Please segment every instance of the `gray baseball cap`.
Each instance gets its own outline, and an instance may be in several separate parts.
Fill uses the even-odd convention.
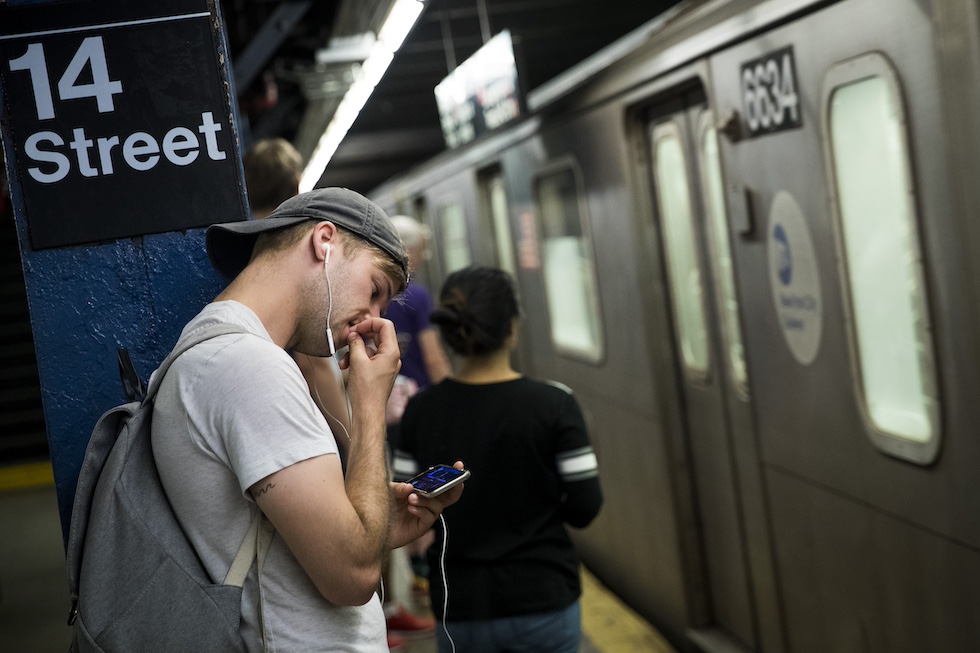
[[[404,246],[390,219],[378,205],[352,190],[344,188],[330,187],[299,194],[283,202],[267,218],[210,225],[206,234],[206,246],[212,266],[227,279],[233,280],[249,263],[256,240],[260,234],[288,227],[307,220],[328,221],[362,238],[389,256],[408,276],[408,257]]]

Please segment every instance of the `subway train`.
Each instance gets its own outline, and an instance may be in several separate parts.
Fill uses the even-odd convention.
[[[515,361],[526,374],[569,385],[583,408],[600,464],[606,504],[594,524],[573,535],[586,566],[682,650],[840,653],[980,651],[980,355],[980,263],[980,120],[980,4],[966,0],[715,0],[683,2],[528,95],[521,118],[385,182],[370,194],[388,212],[415,215],[432,229],[432,256],[417,276],[433,290],[450,271],[471,263],[500,266],[513,272],[525,309]]]

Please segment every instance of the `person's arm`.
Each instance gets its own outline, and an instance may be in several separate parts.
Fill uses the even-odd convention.
[[[442,346],[438,329],[432,325],[419,332],[418,337],[423,360],[431,384],[436,384],[452,373],[451,366]]]
[[[599,513],[603,500],[601,489],[598,476],[565,483],[565,496],[562,508],[562,519],[571,526],[577,528],[583,528],[589,525]]]
[[[349,368],[348,386],[352,413],[351,436],[346,476],[335,456],[319,456],[294,464],[266,477],[250,488],[252,495],[323,596],[336,605],[359,605],[368,601],[380,582],[382,559],[388,544],[392,504],[385,453],[384,406],[400,365],[398,348],[393,327],[387,320],[373,318],[356,325],[349,341],[350,351],[345,366]],[[363,337],[370,337],[377,345],[377,353],[369,354],[364,345]]]
[[[563,520],[571,526],[584,529],[599,513],[603,500],[599,479],[597,458],[589,440],[582,414],[577,402],[570,393],[564,396],[557,424],[556,453],[556,463],[562,482],[564,494],[561,512]]]

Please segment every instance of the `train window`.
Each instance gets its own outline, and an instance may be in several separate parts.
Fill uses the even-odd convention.
[[[453,201],[442,207],[440,211],[440,222],[439,226],[442,244],[442,252],[443,272],[446,276],[455,271],[470,265],[471,259],[467,235],[467,228],[465,212],[461,203],[457,201]]]
[[[488,177],[485,189],[487,203],[492,221],[496,247],[497,263],[500,268],[510,273],[512,277],[516,277],[516,268],[513,250],[513,245],[507,201],[502,176],[498,173]]]
[[[708,228],[712,266],[716,282],[719,306],[730,374],[737,394],[744,399],[748,398],[747,370],[745,363],[742,336],[739,319],[739,306],[736,292],[724,192],[720,155],[713,113],[706,110],[701,116],[700,140],[702,158],[702,171],[705,205],[708,216]]]
[[[695,228],[686,161],[680,129],[673,121],[655,125],[652,134],[655,180],[674,312],[674,319],[682,362],[688,375],[697,379],[707,378],[710,363],[709,346],[703,287],[698,260]]]
[[[842,261],[856,374],[861,389],[865,416],[869,422],[875,443],[888,453],[922,463],[932,462],[938,450],[938,398],[931,328],[928,315],[905,118],[897,75],[883,56],[874,53],[840,64],[829,71],[824,90],[824,120],[831,176],[836,192],[837,231]]]
[[[587,221],[581,206],[578,180],[573,167],[566,166],[540,176],[535,180],[535,193],[543,234],[543,267],[553,343],[559,351],[580,355],[593,363],[601,358],[601,344],[602,338],[598,309],[597,284]]]

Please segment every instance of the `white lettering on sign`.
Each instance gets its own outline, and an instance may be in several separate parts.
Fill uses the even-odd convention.
[[[102,36],[84,38],[58,83],[59,100],[79,99],[91,97],[96,99],[99,113],[114,112],[113,95],[122,93],[122,85],[120,81],[110,80]],[[42,44],[34,43],[29,45],[26,54],[9,62],[11,71],[25,70],[30,72],[38,120],[54,119],[55,114],[47,67]],[[78,81],[85,68],[88,63],[90,66],[93,82],[79,85]]]
[[[212,112],[201,112],[197,133],[185,126],[176,126],[165,133],[160,141],[148,133],[139,130],[127,136],[111,135],[93,139],[87,135],[84,128],[73,128],[67,147],[71,154],[65,150],[65,137],[51,130],[38,131],[26,139],[25,152],[31,162],[46,165],[29,167],[28,172],[33,179],[44,184],[53,184],[65,179],[75,167],[83,177],[111,176],[120,160],[130,168],[141,172],[151,170],[163,159],[177,166],[187,166],[199,158],[201,143],[196,133],[203,135],[208,158],[214,161],[224,160],[227,154],[220,149],[216,134],[223,128],[215,122]],[[123,93],[122,81],[111,79],[103,39],[100,35],[83,39],[57,84],[59,101],[94,98],[99,113],[115,112],[114,96]],[[24,55],[8,61],[11,72],[27,71],[30,75],[38,121],[54,120],[56,112],[43,45],[39,43],[30,43]],[[87,68],[91,82],[83,82]]]
[[[37,163],[54,164],[54,169],[43,170],[38,166],[28,168],[29,175],[40,183],[49,184],[56,183],[67,177],[71,171],[73,158],[81,175],[87,177],[114,174],[114,148],[120,148],[122,161],[132,169],[138,171],[149,171],[161,161],[161,156],[174,165],[185,166],[195,161],[200,153],[201,143],[196,133],[187,127],[177,126],[167,131],[159,143],[154,136],[145,132],[136,132],[123,139],[117,135],[90,139],[83,128],[74,129],[68,147],[74,154],[70,155],[62,150],[66,140],[54,131],[39,131],[26,139],[25,152],[30,160]],[[221,129],[221,124],[215,123],[211,112],[203,112],[197,131],[204,135],[204,143],[209,159],[216,161],[224,160],[227,154],[220,150],[216,135]]]
[[[40,148],[39,144],[45,140],[55,146],[64,146],[64,141],[56,132],[44,131],[32,135],[26,141],[26,153],[34,161],[56,164],[57,168],[53,173],[44,173],[38,168],[29,169],[31,176],[36,180],[42,183],[54,183],[66,177],[70,169],[70,163],[68,158],[62,154],[55,152],[49,152]]]
[[[488,129],[494,129],[520,116],[520,109],[516,95],[516,90],[513,78],[504,78],[492,82],[483,92],[478,95],[480,104],[483,110],[484,123]]]
[[[47,74],[47,69],[42,45],[37,42],[28,46],[27,52],[21,57],[9,61],[10,71],[28,70],[31,78],[38,120],[49,120],[55,117],[50,85]]]
[[[743,105],[748,128],[751,135],[773,132],[802,126],[800,103],[795,76],[795,67],[792,47],[788,47],[742,65],[741,70],[741,83],[743,98]]]
[[[445,138],[449,147],[456,147],[464,144],[474,139],[476,135],[473,120],[475,116],[475,109],[473,103],[469,101],[465,101],[442,112],[441,123]]]

